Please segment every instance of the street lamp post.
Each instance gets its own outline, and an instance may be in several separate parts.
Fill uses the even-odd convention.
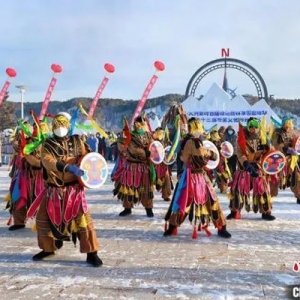
[[[19,89],[19,90],[21,94],[21,119],[24,119],[24,96],[25,92],[28,88],[29,87],[22,84],[21,85],[17,85],[16,88]]]

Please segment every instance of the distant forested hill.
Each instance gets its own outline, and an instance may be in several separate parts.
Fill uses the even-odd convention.
[[[137,105],[138,101],[131,100],[115,99],[104,98],[99,100],[97,108],[94,117],[102,127],[109,129],[113,127],[121,127],[123,116],[130,119]],[[21,115],[20,110],[20,103],[12,102],[8,100],[0,107],[0,130],[11,127]],[[92,101],[92,98],[82,98],[74,98],[63,102],[57,101],[51,101],[48,109],[48,113],[55,114],[61,111],[68,111],[71,115],[80,102],[88,111]],[[290,99],[274,99],[272,98],[267,101],[271,108],[278,112],[279,111],[283,114],[287,114],[300,115],[300,99],[288,100]],[[148,108],[160,106],[160,111],[165,111],[173,104],[182,102],[184,98],[184,95],[176,94],[169,94],[159,97],[148,99],[145,108]],[[37,103],[28,102],[24,104],[24,115],[28,117],[30,109],[32,109],[38,114],[40,111],[42,103],[41,102]],[[258,101],[257,97],[249,95],[243,95],[251,105]],[[83,117],[80,121],[86,120]]]

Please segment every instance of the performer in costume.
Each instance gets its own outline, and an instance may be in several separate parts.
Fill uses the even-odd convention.
[[[217,184],[219,189],[221,193],[225,194],[227,193],[228,183],[231,178],[231,174],[229,168],[227,164],[227,158],[226,158],[220,153],[221,147],[221,138],[217,130],[213,130],[210,132],[210,136],[209,140],[213,143],[214,143],[217,148],[219,151],[220,155],[220,159],[219,163],[217,167],[214,171],[213,174],[215,175]]]
[[[254,213],[260,212],[262,215],[262,219],[271,221],[276,218],[271,214],[272,210],[272,198],[270,192],[270,186],[267,176],[260,167],[263,155],[270,150],[270,146],[267,144],[262,144],[262,139],[260,130],[261,122],[259,119],[250,117],[245,128],[240,124],[238,135],[237,153],[238,161],[238,170],[234,173],[230,193],[230,203],[229,207],[231,212],[227,217],[228,220],[233,218],[240,219],[241,217],[240,213],[244,205],[247,212],[251,211],[250,194],[250,190],[253,189],[252,206]]]
[[[24,155],[23,150],[25,146],[33,141],[33,137],[31,137],[31,127],[28,121],[22,122],[22,127],[19,127],[18,132],[12,142],[12,145],[15,152],[12,171],[10,175],[12,178],[7,206],[11,214],[10,220],[13,219],[14,225],[10,226],[8,230],[13,231],[25,228],[27,210],[31,204],[35,197],[35,183],[38,177],[38,173],[41,168],[40,164],[33,164],[34,157],[38,155],[37,151],[31,155]],[[11,220],[7,223],[10,224]]]
[[[234,128],[230,125],[226,128],[224,136],[224,140],[229,142],[232,144],[234,151],[233,155],[229,158],[228,159],[228,164],[231,174],[234,174],[236,170],[237,166],[237,156],[236,152],[237,136]]]
[[[298,154],[293,147],[294,147],[293,143],[296,138],[296,134],[294,130],[294,126],[293,121],[291,117],[285,116],[282,120],[282,124],[281,128],[276,128],[272,136],[272,142],[276,150],[280,151],[285,155],[286,159],[286,164],[282,171],[278,175],[277,182],[272,182],[272,192],[274,196],[277,196],[279,189],[284,189],[287,187],[291,187],[291,189],[297,199],[297,203],[300,204],[300,174],[297,163],[298,159]]]
[[[208,161],[217,159],[217,154],[210,150],[204,149],[200,137],[203,133],[203,127],[201,121],[195,118],[191,118],[188,122],[189,133],[191,137],[186,140],[185,144],[180,156],[185,165],[185,169],[179,180],[174,193],[170,207],[165,217],[165,221],[169,223],[165,229],[164,236],[168,236],[176,234],[177,229],[184,221],[187,215],[194,228],[193,238],[197,238],[197,231],[205,230],[208,235],[211,235],[207,228],[211,221],[218,230],[218,236],[230,239],[231,235],[226,228],[226,221],[210,179],[208,177],[204,168]],[[185,186],[185,188],[180,188]]]
[[[117,185],[114,190],[114,194],[122,201],[124,209],[118,216],[125,216],[130,215],[135,204],[141,203],[145,208],[147,217],[154,217],[153,210],[153,205],[155,177],[155,169],[152,163],[149,162],[150,153],[148,148],[152,141],[151,133],[144,130],[145,123],[143,117],[139,116],[134,120],[134,130],[130,132],[131,140],[126,148],[123,143],[118,143],[119,150],[124,156],[126,160],[122,167],[122,171],[114,174]]]
[[[163,200],[169,202],[170,201],[171,191],[172,182],[171,181],[172,171],[170,166],[165,164],[163,161],[161,164],[155,165],[156,173],[156,187],[157,191],[161,191]],[[163,144],[164,147],[169,146],[167,145],[169,144],[164,141],[164,132],[162,128],[161,127],[157,127],[153,135],[154,140],[156,140]]]
[[[81,158],[90,151],[88,145],[77,135],[68,136],[70,125],[70,120],[65,112],[57,115],[53,118],[52,125],[53,137],[47,139],[42,146],[41,158],[42,162],[44,179],[46,183],[46,187],[35,200],[28,211],[28,217],[33,217],[36,213],[36,221],[38,245],[43,251],[33,256],[33,260],[41,260],[46,257],[54,255],[56,250],[62,247],[64,241],[69,241],[71,236],[75,244],[78,236],[81,253],[87,253],[86,262],[96,267],[101,266],[102,262],[97,253],[99,246],[92,219],[87,207],[87,203],[85,197],[84,188],[78,182],[77,178],[84,175],[84,171],[79,168],[78,164]]]

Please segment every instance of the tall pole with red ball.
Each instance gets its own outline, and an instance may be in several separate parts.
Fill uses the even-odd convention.
[[[5,82],[0,92],[0,107],[4,99],[9,87],[11,82],[10,82],[12,78],[16,77],[17,73],[16,72],[13,68],[8,68],[6,69],[6,73],[8,77],[8,78]]]
[[[52,77],[47,90],[42,106],[39,116],[39,120],[42,120],[44,117],[48,108],[49,103],[52,95],[52,93],[55,87],[57,80],[55,76],[55,75],[60,73],[62,72],[62,68],[60,65],[56,64],[52,64],[51,67],[52,73],[53,71]]]
[[[115,66],[109,63],[105,63],[104,66],[105,71],[107,72],[104,77],[99,86],[91,104],[88,114],[89,117],[93,117],[97,104],[100,98],[102,93],[108,82],[109,81],[108,74],[111,74],[115,72]]]
[[[165,70],[165,66],[163,62],[159,61],[155,61],[154,64],[155,69],[156,69],[147,86],[146,87],[142,96],[138,103],[138,104],[134,113],[131,120],[131,126],[134,122],[134,119],[141,114],[142,110],[145,105],[147,99],[158,78],[158,77],[156,74],[156,72],[161,72]]]

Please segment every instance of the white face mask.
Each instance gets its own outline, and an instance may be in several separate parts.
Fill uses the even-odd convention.
[[[232,130],[228,130],[228,134],[231,135],[235,132]]]
[[[58,127],[60,128],[56,128],[54,131],[54,133],[57,137],[61,137],[61,138],[66,136],[68,133],[69,129],[65,127]]]

